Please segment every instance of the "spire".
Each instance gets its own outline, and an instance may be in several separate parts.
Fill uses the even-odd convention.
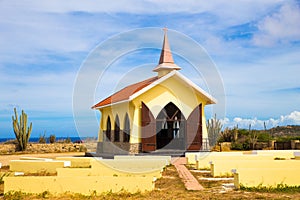
[[[174,63],[174,62],[170,48],[167,35],[167,28],[163,28],[164,33],[164,37],[163,44],[160,57],[159,64],[166,63]]]
[[[164,33],[164,37],[163,44],[159,61],[158,65],[152,70],[159,73],[157,74],[160,76],[162,76],[174,70],[180,70],[181,68],[175,64],[173,58],[172,54],[168,40],[167,32],[167,28],[163,28]]]

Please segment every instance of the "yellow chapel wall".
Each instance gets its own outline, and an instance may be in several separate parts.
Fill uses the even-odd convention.
[[[174,103],[181,111],[186,119],[187,119],[193,110],[202,102],[202,126],[203,138],[208,138],[204,108],[206,104],[206,101],[203,96],[200,96],[192,87],[175,77],[171,77],[160,84],[156,86],[134,99],[133,102],[136,108],[140,108],[142,100],[146,104],[153,114],[154,118],[156,118],[160,111],[170,102]],[[139,128],[138,136],[141,137],[141,131]],[[140,119],[136,122],[134,123],[139,123]]]
[[[106,130],[106,125],[108,117],[109,115],[111,122],[111,130],[114,131],[115,123],[115,119],[118,114],[120,125],[120,129],[122,130],[124,129],[125,121],[125,117],[127,112],[129,118],[130,124],[130,130],[132,135],[134,113],[134,107],[132,103],[128,102],[124,102],[124,103],[117,104],[112,106],[109,106],[99,109],[100,113],[101,111],[101,116],[99,129],[98,136],[98,142],[102,142],[103,140],[103,130]],[[131,139],[133,137],[130,137],[130,141]],[[132,143],[131,140],[130,143]]]

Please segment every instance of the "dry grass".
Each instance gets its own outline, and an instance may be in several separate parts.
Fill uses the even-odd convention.
[[[46,191],[42,194],[34,195],[23,194],[19,192],[17,192],[14,194],[3,196],[3,183],[0,187],[0,198],[11,199],[22,199],[26,200],[43,199],[45,198],[57,200],[60,199],[67,200],[76,199],[109,199],[107,200],[126,199],[136,200],[143,199],[147,200],[166,199],[207,199],[237,199],[300,199],[300,194],[296,193],[292,194],[288,193],[261,193],[255,192],[237,191],[235,190],[226,192],[222,192],[222,181],[198,181],[206,188],[202,191],[187,191],[178,175],[176,170],[174,166],[170,166],[163,172],[163,178],[159,179],[156,183],[156,188],[154,191],[143,193],[130,194],[124,191],[116,194],[112,193],[105,193],[100,195],[94,194],[87,196],[82,195],[78,194],[66,194],[55,196]],[[192,172],[197,178],[201,177],[201,174]]]

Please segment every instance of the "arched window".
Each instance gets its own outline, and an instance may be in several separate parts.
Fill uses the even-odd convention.
[[[123,142],[129,142],[130,140],[130,121],[127,113],[126,113],[124,121],[124,125],[123,136]]]
[[[115,120],[114,135],[114,140],[115,142],[119,142],[120,140],[120,127],[119,118],[117,114]]]
[[[106,133],[105,131],[106,135],[106,137],[110,142],[111,138],[111,121],[109,116],[108,115],[106,126]]]

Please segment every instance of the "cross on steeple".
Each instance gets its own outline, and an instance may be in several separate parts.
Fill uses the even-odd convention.
[[[167,27],[165,27],[161,30],[163,30],[165,34],[166,34],[168,30]]]

